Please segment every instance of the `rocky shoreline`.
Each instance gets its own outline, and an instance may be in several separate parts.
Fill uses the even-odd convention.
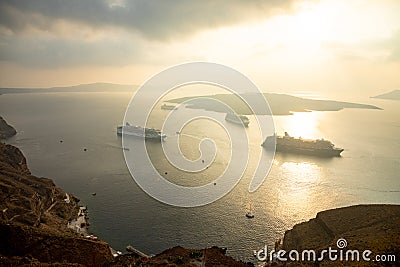
[[[107,243],[87,234],[87,207],[81,207],[77,198],[57,187],[51,179],[35,177],[30,172],[23,154],[17,147],[0,143],[0,266],[156,266],[255,266],[251,264],[236,260],[226,255],[226,249],[215,247],[203,249],[188,249],[177,246],[152,257],[145,255],[130,247],[128,254],[122,255],[113,251]],[[282,249],[286,251],[308,249],[320,251],[330,246],[334,247],[338,238],[345,238],[350,248],[369,249],[376,253],[397,255],[397,261],[386,266],[400,266],[400,205],[358,205],[320,212],[314,219],[296,225],[285,233],[282,241],[275,244],[277,250]],[[261,263],[267,266],[299,266],[299,262],[266,262]],[[323,261],[321,262],[301,262],[301,266],[336,266],[331,262]],[[376,266],[370,262],[358,262],[356,266]]]
[[[5,139],[9,138],[13,136],[17,133],[15,129],[4,120],[3,117],[0,116],[0,139]]]
[[[20,266],[26,264],[37,264],[41,266],[50,263],[72,263],[76,266],[101,266],[113,260],[108,244],[102,241],[91,240],[76,234],[66,227],[69,221],[75,219],[79,210],[78,199],[71,195],[68,204],[65,200],[66,193],[55,186],[53,180],[32,176],[28,168],[25,158],[19,149],[13,146],[0,143],[0,208],[1,212],[0,225],[0,266]]]
[[[369,249],[372,253],[370,257],[372,261],[365,261],[361,259],[360,261],[330,261],[328,257],[324,257],[323,260],[316,262],[305,261],[301,262],[291,261],[284,262],[276,260],[272,262],[266,262],[265,266],[317,266],[359,266],[382,266],[373,261],[375,255],[394,255],[396,260],[383,263],[386,266],[400,266],[400,205],[378,204],[369,204],[367,205],[358,205],[328,210],[319,212],[316,217],[308,221],[295,225],[292,229],[285,232],[283,239],[276,243],[275,250],[283,250],[287,252],[294,250],[301,252],[305,250],[314,250],[318,256],[324,250],[331,248],[336,249],[365,251]],[[344,244],[339,247],[340,241]]]
[[[127,254],[121,255],[112,250],[107,243],[87,233],[87,217],[86,208],[79,206],[79,199],[57,187],[51,179],[35,177],[30,172],[25,158],[19,149],[11,145],[0,143],[0,246],[0,266],[47,266],[51,264],[55,266],[149,266],[165,265],[198,266],[207,257],[207,266],[249,266],[245,263],[234,259],[226,255],[226,250],[215,247],[202,250],[186,249],[179,247],[172,248],[152,257],[144,256],[132,250]]]

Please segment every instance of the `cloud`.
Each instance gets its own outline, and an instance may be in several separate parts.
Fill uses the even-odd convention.
[[[173,56],[179,57],[179,51],[174,51],[171,55],[171,45],[175,42],[185,42],[184,38],[200,31],[266,18],[279,12],[291,12],[296,3],[305,0],[251,0],[247,1],[237,0],[210,0],[196,1],[174,0],[165,1],[145,0],[45,0],[0,0],[0,61],[12,63],[31,68],[49,68],[87,66],[122,66],[152,62],[153,63],[169,59]]]
[[[388,39],[387,45],[390,51],[388,58],[389,61],[400,62],[400,31],[397,32],[397,33],[393,35],[393,36],[389,41]]]
[[[348,43],[336,41],[328,41],[323,43],[322,47],[328,51],[338,59],[346,61],[370,61],[387,63],[388,62],[400,62],[400,31],[393,32],[391,36],[372,39],[360,40],[356,42],[348,42]]]
[[[51,39],[33,40],[29,38],[21,37],[17,37],[0,43],[0,61],[13,62],[24,66],[38,68],[49,68],[66,67],[99,65],[108,66],[123,66],[131,64],[145,57],[146,53],[140,42],[134,42],[130,39],[121,39],[117,40],[109,39],[103,39],[89,42],[87,41],[64,39]]]
[[[53,23],[62,20],[78,23],[95,28],[110,27],[116,27],[139,33],[149,39],[165,39],[179,35],[190,34],[199,30],[209,28],[233,24],[256,19],[265,18],[277,12],[288,11],[297,0],[251,0],[247,1],[237,0],[212,0],[194,1],[176,0],[166,1],[144,0],[101,0],[69,0],[65,1],[59,0],[1,0],[0,5],[0,25],[16,34],[29,28],[38,28],[44,30],[50,30]]]

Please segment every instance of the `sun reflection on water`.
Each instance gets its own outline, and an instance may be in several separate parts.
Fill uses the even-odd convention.
[[[290,116],[283,116],[279,117],[279,116],[274,117],[276,125],[276,130],[279,136],[285,132],[288,132],[291,136],[296,137],[301,137],[307,139],[316,139],[321,137],[320,132],[318,128],[323,115],[321,112],[317,112],[313,111],[314,112],[297,112]]]
[[[283,161],[280,165],[279,161],[278,164],[281,175],[281,186],[279,190],[279,198],[280,208],[287,211],[289,210],[300,211],[307,213],[319,205],[319,196],[318,189],[321,183],[322,172],[321,167],[313,163],[303,162],[287,162]]]
[[[319,168],[316,164],[305,162],[284,162],[281,166],[282,171],[285,176],[286,174],[288,178],[294,183],[300,185],[311,184],[316,182],[319,178],[320,166]]]

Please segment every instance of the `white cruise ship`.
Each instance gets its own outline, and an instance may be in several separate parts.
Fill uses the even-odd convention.
[[[236,116],[232,113],[227,113],[225,119],[227,121],[237,124],[243,124],[247,128],[250,122],[249,118],[247,116],[241,115]]]
[[[146,128],[139,126],[135,126],[131,125],[127,122],[126,125],[117,127],[117,135],[131,136],[142,137],[146,137],[144,138],[149,139],[164,140],[166,137],[166,135],[161,133],[161,131],[153,128]]]

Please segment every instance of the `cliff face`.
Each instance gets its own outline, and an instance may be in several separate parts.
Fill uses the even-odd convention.
[[[16,133],[16,131],[12,126],[8,125],[6,121],[0,116],[0,139],[6,139],[15,135]]]
[[[0,224],[0,234],[2,241],[0,245],[0,250],[3,255],[9,256],[32,257],[42,263],[71,263],[79,264],[83,266],[101,266],[113,259],[108,244],[101,241],[95,241],[78,237],[74,234],[66,233],[50,233],[43,229],[11,224],[12,225]]]
[[[34,177],[28,169],[25,158],[19,149],[13,146],[0,143],[0,266],[54,266],[201,266],[203,259],[207,266],[232,266],[243,267],[248,265],[225,255],[225,250],[215,247],[204,250],[196,250],[177,247],[167,250],[151,258],[138,256],[133,253],[114,258],[107,243],[100,241],[91,240],[81,237],[67,228],[68,221],[77,217],[79,208],[77,199],[69,194],[69,201],[65,201],[67,197],[66,193],[55,186],[51,179]]]
[[[64,200],[66,197],[66,193],[56,187],[52,180],[45,178],[39,178],[31,175],[26,163],[25,158],[19,149],[10,145],[0,144],[0,209],[2,212],[0,222],[5,223],[20,224],[42,228],[47,228],[51,231],[58,231],[65,232],[65,226],[68,220],[76,217],[78,211],[77,199],[72,198],[68,205]]]
[[[337,250],[337,239],[344,238],[347,242],[346,249],[356,249],[360,251],[371,250],[374,255],[381,254],[392,254],[396,255],[396,264],[400,264],[400,205],[378,205],[360,205],[347,207],[324,211],[317,214],[316,218],[306,222],[296,225],[290,230],[285,233],[282,247],[285,251],[289,251],[293,249],[300,251],[307,249],[311,249],[317,251],[331,247]],[[357,266],[375,266],[373,262],[358,262]]]
[[[92,241],[79,236],[67,228],[68,220],[77,217],[79,208],[77,199],[69,194],[69,201],[65,201],[66,193],[55,186],[52,180],[45,178],[39,178],[31,175],[26,163],[26,159],[18,148],[0,143],[0,254],[0,266],[17,266],[22,264],[45,263],[53,263],[58,262],[86,266],[100,266],[113,260],[108,244],[101,241]]]
[[[140,266],[185,266],[196,267],[201,266],[212,267],[216,266],[223,267],[244,267],[255,266],[250,263],[246,263],[241,261],[237,261],[231,257],[226,255],[226,250],[218,247],[213,247],[199,250],[193,249],[188,249],[179,246],[165,250],[159,254],[150,258],[144,257],[140,257],[134,254],[130,254],[117,257],[113,262],[106,265],[108,267]]]

